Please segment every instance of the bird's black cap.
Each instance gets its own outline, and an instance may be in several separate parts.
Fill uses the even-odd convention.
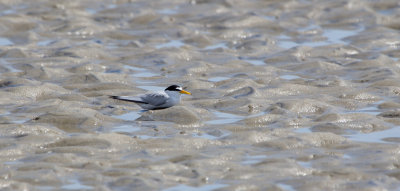
[[[175,91],[181,91],[182,89],[182,87],[177,85],[172,85],[168,87],[164,90]]]

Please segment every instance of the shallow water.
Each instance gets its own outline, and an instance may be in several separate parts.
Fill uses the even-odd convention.
[[[0,190],[197,190],[201,191],[216,190],[396,190],[400,188],[400,154],[399,53],[400,37],[398,21],[400,7],[397,1],[230,1],[91,1],[17,1],[0,1],[0,126]],[[109,99],[108,95],[135,95],[150,91],[161,91],[170,84],[180,84],[193,95],[183,96],[181,105],[163,110],[145,111],[133,104]]]

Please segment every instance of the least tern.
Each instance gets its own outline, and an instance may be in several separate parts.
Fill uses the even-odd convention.
[[[137,97],[125,96],[110,96],[110,98],[124,101],[133,102],[137,104],[144,109],[150,110],[163,109],[171,107],[179,103],[181,99],[181,94],[186,94],[191,95],[191,93],[187,91],[183,90],[184,89],[180,86],[176,85],[172,85],[168,87],[163,91],[155,92],[151,92],[141,95]]]

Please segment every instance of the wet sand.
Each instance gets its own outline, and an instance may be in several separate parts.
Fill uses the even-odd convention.
[[[0,2],[0,186],[0,190],[200,190],[395,190],[400,188],[400,84],[399,54],[400,36],[400,6],[397,1],[233,1],[123,1],[56,1],[42,0],[31,2],[17,0]],[[160,90],[171,84],[180,84],[194,95],[184,96],[181,105],[163,110],[143,111],[136,105],[108,99],[108,95],[136,95],[147,91]]]

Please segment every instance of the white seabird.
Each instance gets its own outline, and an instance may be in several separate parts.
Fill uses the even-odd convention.
[[[163,91],[155,92],[150,92],[136,97],[126,96],[110,96],[110,98],[124,101],[133,102],[137,104],[144,109],[150,110],[163,109],[171,107],[178,104],[180,102],[182,94],[186,94],[191,95],[191,93],[187,91],[183,90],[184,89],[180,86],[176,85],[172,85],[168,87]]]

